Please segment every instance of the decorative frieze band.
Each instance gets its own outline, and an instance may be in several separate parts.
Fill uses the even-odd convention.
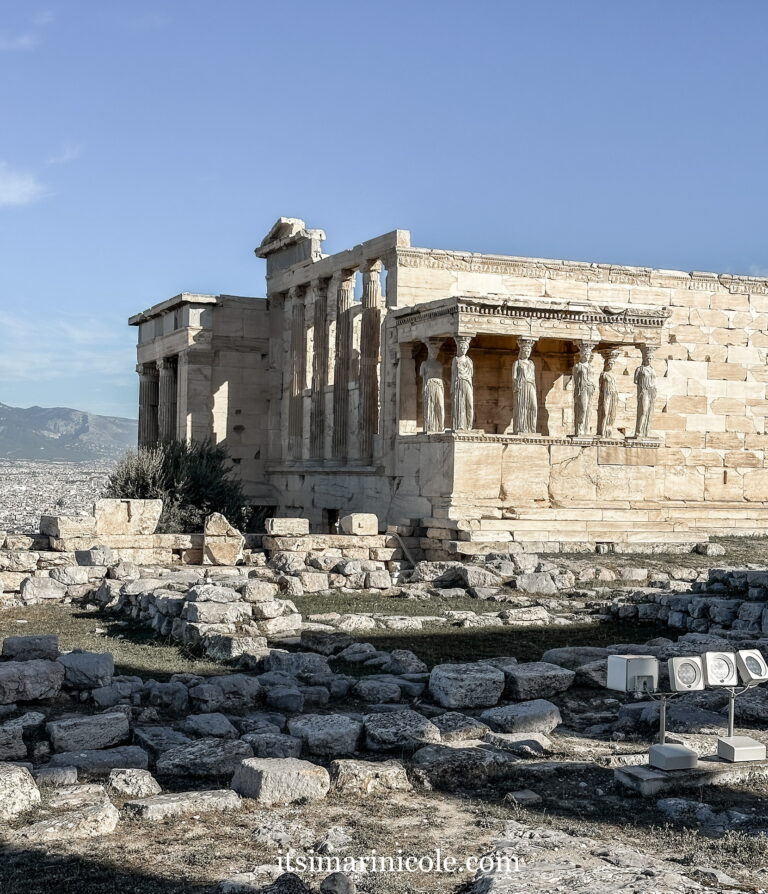
[[[552,260],[534,259],[401,247],[394,252],[397,266],[402,267],[502,274],[534,278],[569,279],[578,281],[711,291],[725,291],[732,293],[768,294],[768,282],[767,278],[700,272],[669,271],[643,267],[631,267]]]

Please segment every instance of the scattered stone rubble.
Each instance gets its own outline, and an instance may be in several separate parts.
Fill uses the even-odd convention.
[[[11,605],[80,599],[147,624],[159,633],[230,664],[219,676],[176,674],[166,682],[116,674],[111,655],[77,651],[61,654],[56,636],[7,636],[0,649],[0,825],[0,834],[12,842],[36,843],[110,835],[125,818],[146,822],[210,812],[238,811],[246,798],[268,809],[336,797],[410,792],[414,786],[449,790],[499,784],[523,772],[549,773],[566,740],[572,757],[584,741],[601,742],[603,767],[635,762],[658,724],[658,705],[604,691],[607,656],[638,651],[663,658],[721,648],[759,648],[768,656],[768,638],[762,614],[768,607],[768,570],[669,568],[665,575],[627,564],[618,573],[598,564],[541,561],[533,554],[489,555],[472,562],[420,560],[412,568],[382,534],[338,534],[333,546],[311,544],[302,519],[271,519],[260,550],[254,549],[222,519],[212,518],[203,535],[200,558],[217,564],[141,565],[119,556],[105,543],[65,553],[6,538],[0,561],[4,567]],[[332,591],[372,591],[392,599],[459,596],[504,604],[498,613],[447,612],[432,622],[465,624],[541,624],[610,617],[651,619],[685,633],[675,641],[662,635],[646,644],[552,648],[534,663],[503,657],[429,668],[410,650],[384,650],[364,641],[365,631],[420,619],[366,614],[301,616],[292,598]],[[548,884],[573,887],[579,870],[585,872],[589,890],[700,890],[677,866],[612,847],[610,855],[596,842],[576,842],[562,833],[512,824],[498,849],[515,849],[532,867],[527,876],[480,875],[472,884],[472,893],[530,890],[531,873],[554,850],[558,866],[540,869]],[[689,743],[724,728],[726,704],[721,693],[711,690],[682,696],[669,706],[668,729]],[[88,525],[133,530],[132,537],[147,537],[158,507],[106,504]],[[691,817],[720,834],[738,822],[731,815],[659,802],[660,814]],[[768,696],[763,686],[736,703],[738,724],[763,723],[768,715]],[[76,537],[59,517],[45,521],[49,538]],[[371,530],[365,518],[347,523],[350,530]],[[519,803],[542,797],[522,790]]]

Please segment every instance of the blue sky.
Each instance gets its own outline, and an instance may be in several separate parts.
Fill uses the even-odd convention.
[[[415,245],[538,256],[768,275],[767,59],[768,5],[763,0],[644,2],[557,0],[389,0],[385,3],[236,0],[167,0],[119,2],[0,0],[0,401],[14,405],[66,405],[103,413],[135,416],[137,384],[130,314],[184,290],[264,295],[263,266],[251,253],[278,215],[297,216],[328,233],[327,251],[334,251],[395,228],[411,229]]]

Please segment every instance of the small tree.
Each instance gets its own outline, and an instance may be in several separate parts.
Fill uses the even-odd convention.
[[[213,512],[221,512],[234,526],[243,527],[246,521],[245,499],[241,483],[234,475],[230,459],[225,448],[207,442],[176,442],[151,448],[140,448],[125,455],[109,478],[105,491],[106,497],[141,499],[162,499],[164,505],[157,532],[166,533],[189,533],[202,531],[205,517]]]

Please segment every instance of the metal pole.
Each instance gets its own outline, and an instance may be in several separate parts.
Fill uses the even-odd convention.
[[[735,703],[736,693],[735,689],[730,689],[729,694],[728,728],[728,737],[733,737],[735,730]]]
[[[660,719],[659,723],[660,727],[659,732],[659,743],[663,745],[666,741],[666,728],[667,706],[667,700],[666,696],[662,696],[660,702]]]

